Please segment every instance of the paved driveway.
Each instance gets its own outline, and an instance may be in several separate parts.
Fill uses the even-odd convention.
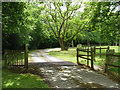
[[[30,59],[29,65],[32,69],[33,68],[35,67],[38,71],[40,75],[44,76],[43,79],[47,82],[48,82],[51,87],[56,88],[119,88],[120,86],[117,82],[115,82],[112,80],[108,78],[108,77],[93,71],[92,70],[84,69],[74,63],[66,61],[65,61],[61,59],[56,58],[49,55],[48,54],[49,51],[56,50],[60,50],[60,48],[56,48],[54,49],[45,49],[34,51],[31,54],[31,61]]]

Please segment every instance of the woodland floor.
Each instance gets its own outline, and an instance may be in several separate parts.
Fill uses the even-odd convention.
[[[62,60],[48,55],[48,52],[54,50],[61,50],[58,48],[54,49],[45,49],[33,51],[30,54],[31,57],[29,61],[29,69],[33,69],[37,71],[37,75],[38,75],[42,76],[43,80],[52,88],[120,88],[120,85],[116,82],[109,78],[105,75],[99,73],[91,70],[89,69],[84,68],[74,63],[67,61]]]

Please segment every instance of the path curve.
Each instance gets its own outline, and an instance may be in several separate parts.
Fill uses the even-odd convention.
[[[33,51],[30,55],[31,57],[31,61],[30,59],[29,63],[42,63],[42,65],[47,65],[45,64],[49,65],[53,65],[51,66],[58,65],[56,66],[61,65],[59,66],[64,65],[68,65],[66,66],[70,65],[68,66],[78,65],[74,63],[69,61],[65,61],[61,59],[59,59],[49,55],[48,52],[56,50],[54,51],[60,51],[60,48],[55,48],[53,49],[45,49]]]
[[[30,59],[29,64],[30,68],[34,68],[34,67],[38,70],[39,74],[44,76],[44,80],[48,82],[52,88],[120,88],[120,85],[116,82],[115,82],[107,77],[108,76],[101,75],[103,74],[98,74],[98,73],[91,70],[84,69],[74,63],[62,60],[63,59],[59,59],[52,56],[48,55],[48,52],[55,50],[60,50],[60,48],[56,48],[52,49],[44,49],[38,50],[31,52],[31,61]]]

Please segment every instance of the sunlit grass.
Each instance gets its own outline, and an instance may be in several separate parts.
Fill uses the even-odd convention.
[[[40,76],[35,75],[28,73],[23,74],[21,73],[13,73],[7,69],[5,69],[5,65],[4,67],[5,63],[3,59],[2,61],[2,69],[3,67],[2,74],[2,88],[49,88],[47,84],[43,82],[43,81],[40,77]]]
[[[19,74],[13,73],[6,69],[5,68],[2,72],[2,88],[49,88],[47,84],[44,83],[40,77],[40,76],[35,75],[31,74],[27,73],[29,74]]]

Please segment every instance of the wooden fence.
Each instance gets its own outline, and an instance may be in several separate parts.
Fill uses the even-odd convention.
[[[108,68],[108,66],[115,67],[116,67],[120,68],[120,65],[114,65],[113,62],[115,60],[111,60],[111,57],[118,57],[118,59],[120,59],[120,55],[115,55],[115,54],[114,50],[110,49],[110,47],[109,46],[105,48],[103,47],[98,47],[100,48],[96,47],[84,47],[86,46],[82,47],[84,46],[77,48],[77,62],[80,66],[82,64],[79,62],[79,58],[83,58],[83,59],[87,60],[87,66],[89,66],[89,61],[91,61],[91,69],[94,69],[94,65],[95,57],[96,55],[100,55],[100,59],[102,55],[105,55],[106,57],[105,61],[106,59],[105,66],[105,72],[107,72]],[[106,50],[106,53],[102,53],[103,48],[104,49]],[[99,50],[99,53],[96,53],[96,50]],[[81,52],[86,52],[86,54],[82,54]]]
[[[94,57],[94,53],[93,48],[89,49],[89,48],[84,49],[80,48],[77,48],[77,63],[80,64],[79,61],[79,57],[87,60],[87,66],[89,66],[89,59],[91,62],[91,69],[94,69],[93,64]],[[85,55],[78,53],[81,51],[82,52],[86,52],[87,54],[88,55],[83,54]],[[85,57],[86,56],[88,57]]]
[[[101,51],[104,49],[109,50],[110,49],[109,46],[105,48],[99,47],[100,48],[96,47],[84,46],[77,48],[77,63],[80,64],[82,63],[79,63],[79,57],[87,60],[87,66],[89,66],[89,61],[91,61],[91,69],[94,69],[93,61],[95,61],[95,55],[100,55],[100,59],[101,57],[101,55],[105,55],[107,54],[102,54]],[[85,52],[88,54],[86,55],[87,54],[82,54],[79,52]],[[99,52],[99,53],[96,54],[96,51],[98,48]]]
[[[4,53],[4,57],[3,57],[5,61],[5,65],[6,67],[11,66],[25,66],[23,67],[28,68],[28,47],[26,46],[25,50],[7,50],[3,51],[6,53]]]
[[[108,71],[108,66],[113,67],[120,68],[120,64],[119,66],[120,62],[120,55],[115,55],[114,50],[107,50],[106,52],[106,56],[105,69],[106,74]],[[118,63],[119,64],[115,65],[116,61]]]
[[[95,55],[100,55],[100,59],[102,55],[106,55],[107,54],[102,54],[102,50],[104,49],[109,50],[111,48],[109,46],[105,48],[103,47],[101,47],[97,48],[99,47],[94,47],[94,51]],[[96,50],[99,50],[99,53],[96,54]]]

